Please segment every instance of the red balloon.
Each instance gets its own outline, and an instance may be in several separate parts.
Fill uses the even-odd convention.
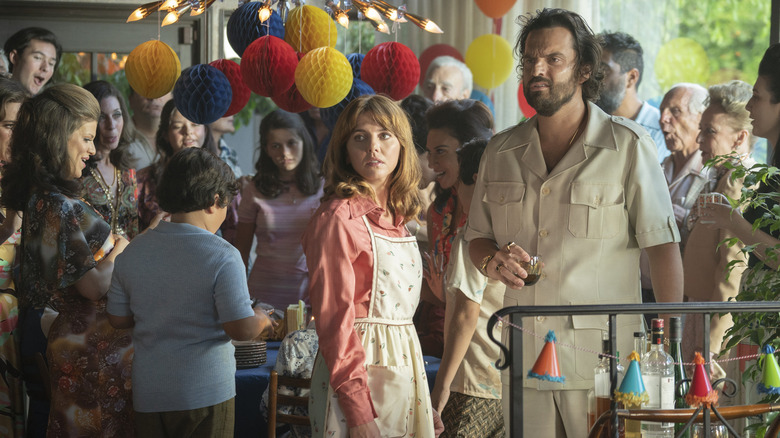
[[[241,76],[240,67],[236,62],[226,59],[219,59],[208,64],[214,67],[221,71],[227,78],[230,83],[232,91],[232,100],[229,108],[223,117],[228,117],[236,114],[246,105],[251,95],[251,91],[244,83]]]
[[[516,0],[475,0],[476,3],[480,10],[486,15],[491,18],[499,18],[506,14],[512,7],[515,4]]]
[[[361,79],[369,85],[378,94],[383,93],[395,100],[401,100],[411,94],[418,82],[420,74],[420,65],[413,51],[403,44],[395,42],[385,42],[374,47],[367,53],[361,65]]]
[[[530,105],[527,101],[524,95],[522,82],[520,82],[518,88],[518,94],[517,94],[519,106],[523,114],[526,118],[530,118],[534,116],[536,112]]]
[[[422,85],[426,74],[430,64],[434,59],[440,56],[450,56],[463,62],[464,59],[460,52],[454,47],[447,44],[436,44],[431,46],[430,46],[422,52],[419,58],[420,68],[420,85]]]
[[[310,103],[306,101],[298,90],[296,85],[294,82],[293,85],[288,89],[273,96],[272,101],[280,108],[288,112],[299,113],[307,110],[313,106]],[[297,54],[299,60],[306,54],[299,52]]]
[[[280,90],[288,90],[294,82],[294,75],[298,62],[298,56],[291,46],[278,37],[267,35],[257,39],[248,46],[243,55],[240,70],[244,83],[255,93],[262,96],[271,97]]]

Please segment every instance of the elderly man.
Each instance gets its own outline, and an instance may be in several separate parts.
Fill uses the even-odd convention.
[[[432,61],[427,70],[425,80],[423,84],[423,92],[424,96],[436,103],[450,100],[465,99],[471,96],[473,85],[473,77],[469,68],[462,62],[450,56],[439,56]]]
[[[54,34],[46,29],[35,27],[29,27],[15,33],[7,39],[4,45],[4,52],[8,57],[12,79],[22,84],[32,96],[38,94],[50,80],[57,68],[62,53],[62,49]]]
[[[153,163],[156,159],[157,154],[156,141],[156,137],[160,121],[162,109],[166,102],[173,98],[172,93],[168,93],[161,97],[154,99],[150,99],[140,95],[131,89],[129,100],[129,105],[133,113],[132,120],[138,133],[134,141],[130,144],[129,151],[131,156],[136,162],[136,168],[141,169]]]
[[[682,269],[678,244],[679,238],[668,190],[657,190],[664,182],[651,137],[634,121],[607,115],[589,100],[596,98],[601,80],[601,48],[597,38],[580,15],[563,9],[544,9],[535,15],[523,17],[517,47],[525,96],[538,115],[493,137],[481,161],[466,234],[471,259],[484,275],[506,284],[504,305],[567,305],[640,302],[639,267],[640,248],[647,248],[659,302],[678,302],[682,300]],[[525,437],[582,437],[587,435],[584,412],[593,377],[593,356],[567,348],[557,349],[566,385],[524,378],[522,392],[524,412],[523,432]],[[589,316],[539,317],[526,322],[524,327],[542,335],[553,329],[560,343],[598,351],[602,332],[607,326],[607,316]],[[632,339],[625,335],[641,327],[641,316],[618,318],[618,350],[631,351]],[[545,265],[542,278],[532,286],[523,284],[527,274],[519,262],[529,259],[529,254],[543,256]],[[531,369],[545,342],[523,334],[524,370]]]
[[[657,147],[659,164],[670,153],[665,145],[664,137],[659,125],[660,115],[659,110],[648,103],[639,99],[637,91],[643,76],[643,50],[638,41],[628,34],[620,32],[609,33],[605,32],[600,35],[602,39],[602,62],[606,69],[606,75],[599,99],[595,103],[607,114],[624,117],[635,121],[647,130]]]

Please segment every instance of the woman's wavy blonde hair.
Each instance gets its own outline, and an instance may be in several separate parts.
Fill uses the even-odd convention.
[[[356,195],[367,196],[377,202],[377,198],[372,188],[354,169],[348,162],[347,141],[357,127],[358,118],[364,114],[370,115],[373,121],[397,137],[401,147],[398,164],[392,175],[389,191],[387,208],[394,214],[409,218],[415,218],[422,208],[418,187],[421,174],[417,154],[414,148],[410,124],[404,111],[390,98],[380,95],[366,95],[357,98],[348,104],[339,118],[334,128],[323,165],[323,171],[326,179],[323,199],[326,201],[333,198],[350,198]]]

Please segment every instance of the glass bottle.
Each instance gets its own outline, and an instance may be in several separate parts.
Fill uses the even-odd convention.
[[[650,400],[644,408],[651,409],[674,409],[675,396],[674,389],[674,361],[670,355],[664,351],[664,319],[652,319],[652,340],[649,351],[641,359],[641,372],[646,391]],[[642,438],[674,437],[674,423],[641,422]]]
[[[669,333],[670,343],[670,354],[674,362],[675,394],[675,398],[674,405],[675,409],[683,409],[688,407],[685,398],[689,388],[689,382],[679,383],[687,379],[685,368],[683,364],[684,357],[682,353],[681,345],[682,337],[682,319],[679,317],[670,317],[670,329]],[[675,425],[675,436],[683,428],[684,424],[679,423]],[[690,429],[680,436],[686,438],[690,438]]]
[[[638,332],[634,332],[634,350],[640,355],[640,359],[647,352],[646,345],[646,336],[645,332],[641,331],[636,331]]]

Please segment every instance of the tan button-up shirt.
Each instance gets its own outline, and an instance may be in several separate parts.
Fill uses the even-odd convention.
[[[470,214],[466,239],[489,238],[501,245],[513,240],[531,255],[540,255],[545,263],[543,275],[537,284],[518,290],[507,288],[504,305],[562,305],[640,303],[639,262],[640,248],[680,241],[668,190],[657,159],[656,148],[650,136],[635,122],[619,117],[609,116],[592,104],[588,103],[589,118],[584,132],[549,174],[543,156],[535,117],[493,137],[482,159]],[[558,341],[558,359],[566,381],[564,385],[533,379],[524,379],[525,386],[543,389],[586,389],[592,386],[593,369],[597,361],[597,355],[562,346],[568,344],[600,351],[602,329],[607,330],[607,316],[596,315],[526,319],[523,325],[543,337],[550,329],[555,330]],[[640,315],[618,317],[618,346],[622,356],[627,358],[632,344],[631,333],[640,326]],[[524,335],[524,372],[531,368],[544,344],[544,340]]]

